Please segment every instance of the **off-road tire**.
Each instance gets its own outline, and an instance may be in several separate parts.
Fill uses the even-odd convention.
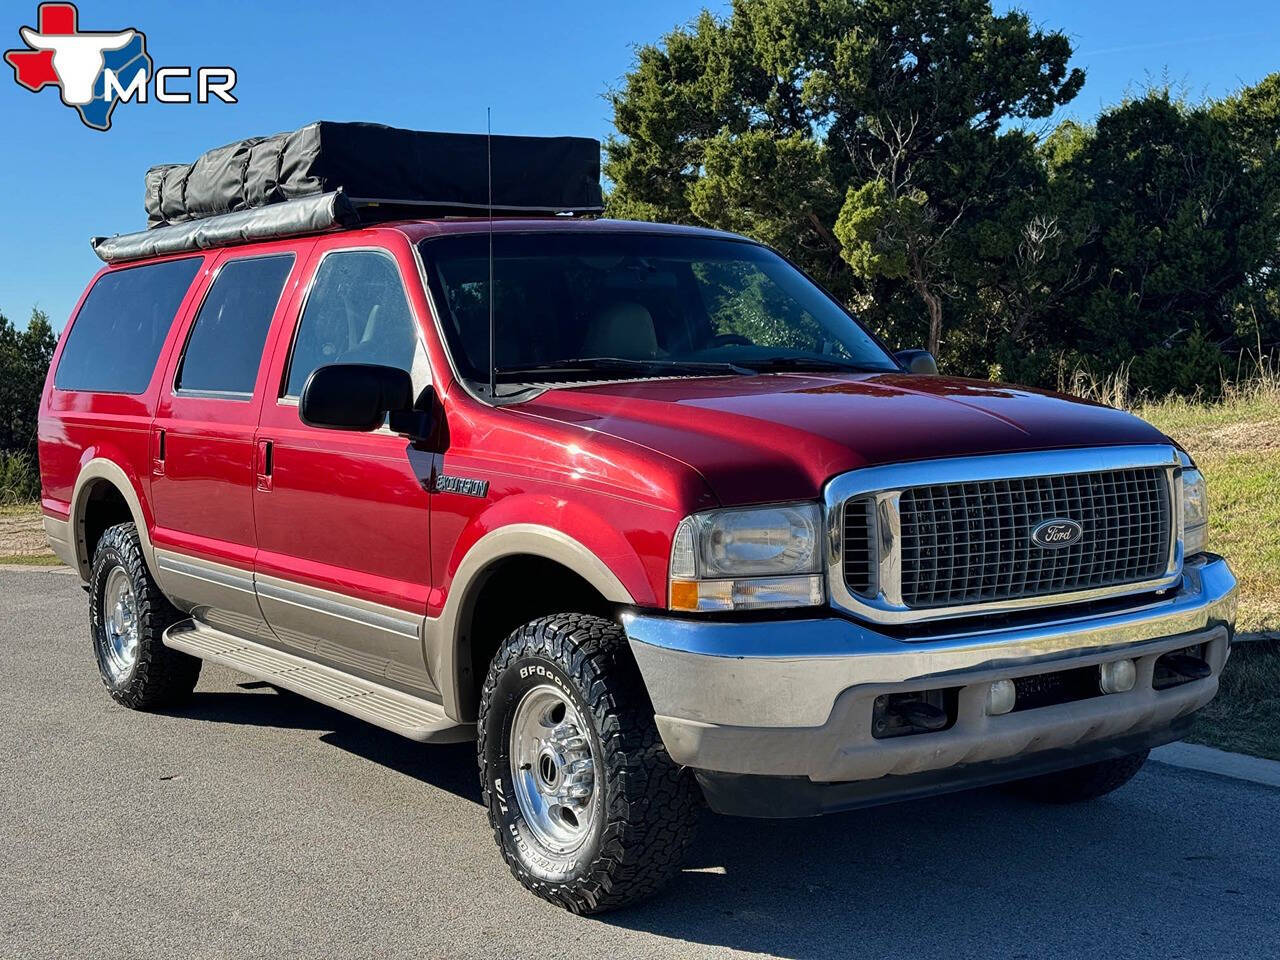
[[[653,894],[677,873],[695,830],[701,800],[691,773],[673,763],[657,731],[650,701],[619,624],[583,614],[561,614],[538,619],[514,631],[496,652],[483,686],[478,719],[478,757],[483,797],[498,846],[514,877],[537,896],[579,914],[594,914],[617,908]],[[583,846],[565,857],[540,844],[525,822],[513,793],[510,732],[516,705],[525,692],[550,681],[568,696],[589,729],[596,766],[596,798],[602,805]]]
[[[181,614],[161,592],[146,565],[136,527],[132,522],[111,526],[102,534],[94,553],[89,592],[90,625],[94,651],[104,684],[112,697],[124,706],[139,710],[152,710],[180,705],[188,699],[196,684],[202,664],[201,660],[163,645],[161,638],[165,629],[181,618]],[[137,657],[132,670],[120,679],[112,677],[104,662],[105,647],[103,597],[109,574],[117,567],[123,568],[132,586],[136,602],[139,637]]]
[[[1053,804],[1068,804],[1096,799],[1110,793],[1123,786],[1137,774],[1147,759],[1149,752],[1145,750],[1130,755],[1012,782],[1006,786],[1009,791],[1035,801]]]

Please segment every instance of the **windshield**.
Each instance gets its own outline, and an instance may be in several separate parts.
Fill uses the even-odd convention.
[[[777,254],[752,243],[723,239],[634,233],[592,234],[544,233],[494,235],[494,302],[498,380],[503,383],[620,379],[669,375],[719,375],[792,370],[887,371],[899,369],[891,358],[838,304]],[[421,248],[448,346],[463,378],[487,383],[489,356],[488,324],[489,238],[484,232],[423,240]]]

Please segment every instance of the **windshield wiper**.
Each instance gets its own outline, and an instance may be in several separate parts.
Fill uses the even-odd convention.
[[[596,371],[619,372],[653,372],[698,375],[732,374],[749,376],[755,374],[755,370],[732,363],[724,362],[618,358],[614,357],[593,357],[568,359],[498,369],[497,375],[508,382],[522,380],[532,374],[540,376],[574,375]]]
[[[759,372],[800,371],[831,371],[859,373],[893,372],[891,368],[873,366],[846,361],[806,356],[776,356],[763,358],[753,358],[750,363]]]

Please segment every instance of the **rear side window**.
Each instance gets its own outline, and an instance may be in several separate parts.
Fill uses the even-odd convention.
[[[196,257],[129,268],[104,274],[92,288],[79,311],[62,352],[54,382],[58,389],[129,394],[143,394],[149,383],[161,349],[179,307],[203,261]]]
[[[418,341],[415,327],[397,267],[390,256],[373,251],[337,251],[326,256],[319,265],[298,327],[284,396],[299,397],[310,373],[319,366],[340,363],[378,364],[397,367],[412,372]]]
[[[221,267],[201,306],[191,331],[175,385],[179,391],[222,394],[244,397],[252,396],[270,323],[294,261],[293,254],[228,261]]]

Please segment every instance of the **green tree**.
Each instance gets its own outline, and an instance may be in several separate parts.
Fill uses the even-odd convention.
[[[1213,116],[1226,127],[1230,141],[1236,146],[1242,170],[1248,181],[1254,208],[1247,237],[1241,239],[1251,251],[1250,264],[1231,306],[1238,338],[1246,347],[1280,343],[1280,73],[1273,73],[1257,84],[1219,102],[1212,107]]]
[[[1271,337],[1259,318],[1268,315],[1267,294],[1274,289],[1280,229],[1280,170],[1277,166],[1277,78],[1271,77],[1258,86],[1216,103],[1192,105],[1172,96],[1167,89],[1155,89],[1103,112],[1094,129],[1080,139],[1076,149],[1047,156],[1054,179],[1072,184],[1076,199],[1075,217],[1090,224],[1072,255],[1088,279],[1063,303],[1054,318],[1055,339],[1062,347],[1113,365],[1132,360],[1135,385],[1159,392],[1217,386],[1229,361],[1224,351]]]
[[[948,334],[947,303],[972,300],[979,257],[973,247],[985,227],[1037,183],[1034,140],[1010,122],[1046,117],[1078,93],[1084,74],[1068,67],[1071,49],[1064,34],[1037,30],[1021,11],[995,15],[988,0],[737,0],[724,21],[704,12],[694,23],[642,48],[622,88],[611,95],[618,134],[606,144],[606,173],[613,184],[609,211],[616,216],[700,223],[750,234],[783,250],[842,298],[859,304],[871,324],[901,342],[921,336],[937,351]]]
[[[45,378],[57,341],[46,314],[34,308],[26,329],[19,331],[8,318],[0,313],[0,452],[34,456],[36,447],[36,430],[39,402]]]

